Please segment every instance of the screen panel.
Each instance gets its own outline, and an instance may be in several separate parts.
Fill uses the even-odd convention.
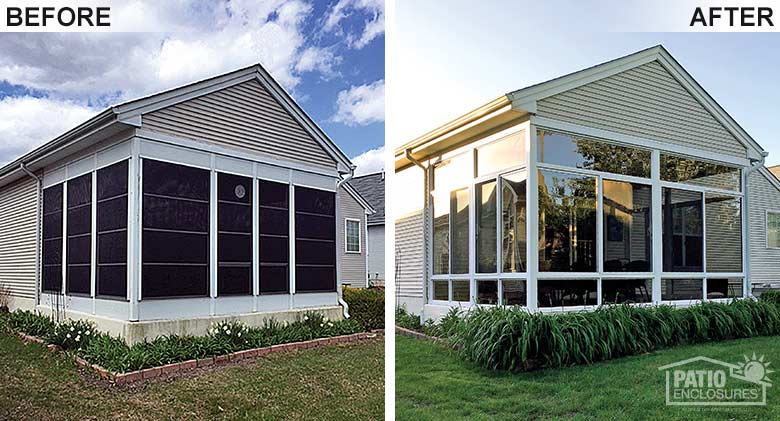
[[[217,282],[219,295],[246,295],[252,293],[252,196],[253,182],[252,178],[222,173],[217,174],[217,187],[218,207],[217,211],[218,239],[217,251],[218,259],[218,278]]]
[[[43,269],[42,290],[49,292],[60,292],[62,287],[62,279],[63,223],[63,185],[59,184],[43,190],[43,214],[42,253]]]
[[[128,161],[125,160],[101,169],[97,171],[97,251],[96,274],[96,296],[113,297],[126,299],[127,291],[127,268],[128,178]]]
[[[67,181],[67,254],[66,293],[71,294],[91,294],[91,238],[92,216],[92,173],[88,173]]]
[[[289,185],[275,182],[260,180],[259,185],[259,250],[260,294],[277,294],[289,292]]]
[[[303,187],[295,187],[296,247],[296,291],[305,292],[330,292],[336,290],[336,254],[335,249],[336,237],[335,214],[335,193]]]
[[[207,296],[209,292],[209,225],[210,171],[176,164],[143,159],[142,248],[142,297],[147,298]]]

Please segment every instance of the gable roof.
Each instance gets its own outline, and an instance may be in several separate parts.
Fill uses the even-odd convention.
[[[374,214],[376,211],[368,201],[348,182],[340,186],[368,212],[369,216]]]
[[[480,133],[474,126],[505,122],[509,116],[516,118],[536,114],[538,101],[652,62],[657,62],[666,70],[733,136],[747,148],[748,158],[759,160],[768,155],[761,146],[713,99],[669,53],[663,46],[658,45],[613,60],[508,93],[396,149],[395,154],[396,170],[404,168],[413,162],[405,155],[409,153],[413,159],[424,159],[424,155],[438,151],[430,145],[443,141],[441,151],[452,145],[446,142],[451,136],[459,141],[466,139],[458,134],[469,129],[469,134]]]
[[[34,171],[38,169],[35,164],[41,159],[67,146],[86,143],[84,139],[90,137],[104,137],[105,133],[115,133],[125,129],[141,126],[143,114],[157,110],[250,80],[258,80],[285,109],[323,148],[337,163],[339,172],[346,173],[353,171],[355,166],[343,152],[301,108],[259,63],[250,66],[154,94],[111,106],[85,122],[6,165],[0,168],[0,187],[22,176],[20,165],[24,165]]]
[[[352,178],[348,183],[356,189],[367,201],[374,208],[376,212],[368,217],[368,225],[381,225],[385,223],[385,180],[384,171],[376,173],[363,175]]]

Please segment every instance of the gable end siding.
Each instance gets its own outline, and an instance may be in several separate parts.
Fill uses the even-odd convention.
[[[287,160],[292,160],[332,168],[336,166],[336,162],[310,134],[285,110],[259,81],[251,80],[143,115],[142,120],[142,128],[170,135],[197,140],[205,140],[229,146],[233,146]]]
[[[10,288],[12,296],[21,298],[34,299],[36,291],[36,253],[37,211],[38,202],[37,182],[31,178],[27,177],[10,185],[0,188],[0,284]]]
[[[340,219],[338,229],[338,235],[341,240],[338,244],[338,255],[340,259],[340,277],[342,282],[347,283],[354,287],[367,287],[367,282],[366,255],[367,251],[366,244],[366,225],[365,211],[361,205],[345,190],[342,187],[339,192],[339,205]],[[345,224],[346,219],[360,219],[361,238],[360,253],[346,253],[345,248],[346,237]]]
[[[423,298],[424,268],[424,228],[423,211],[421,210],[395,220],[395,249],[396,271],[396,285],[398,296],[403,297]]]
[[[738,157],[746,157],[747,148],[730,133],[657,61],[649,63],[541,100],[537,104],[537,115],[557,120],[678,145],[702,149]]]
[[[780,249],[773,249],[767,248],[766,239],[767,232],[766,219],[766,211],[780,211],[780,191],[759,171],[750,173],[749,180],[748,193],[749,221],[751,278],[751,282],[780,282]]]

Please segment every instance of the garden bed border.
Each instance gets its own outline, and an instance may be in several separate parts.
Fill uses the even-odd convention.
[[[396,325],[396,333],[405,336],[411,337],[422,340],[426,340],[439,343],[443,343],[445,341],[441,338],[432,336],[416,331],[401,327]]]
[[[234,362],[261,357],[270,353],[314,348],[337,344],[341,344],[372,339],[384,334],[384,330],[380,329],[369,332],[363,332],[347,335],[321,338],[300,342],[295,342],[245,350],[201,359],[194,359],[176,363],[123,373],[110,371],[96,364],[92,364],[77,355],[74,361],[76,365],[98,374],[101,379],[109,381],[116,385],[124,385],[141,382],[161,377],[171,377],[176,374],[191,369],[217,365],[223,365]],[[58,353],[65,353],[60,347],[54,344],[47,344],[43,339],[16,331],[17,335],[24,341],[37,343],[47,347],[50,351]]]

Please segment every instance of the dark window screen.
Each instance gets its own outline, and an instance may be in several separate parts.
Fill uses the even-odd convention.
[[[266,181],[260,181],[259,192],[259,258],[260,294],[266,294],[289,293],[289,185],[281,183]]]
[[[68,294],[91,294],[91,235],[92,213],[92,172],[67,181],[67,267],[66,290]]]
[[[330,292],[336,290],[336,268],[335,200],[335,193],[303,187],[295,187],[295,203],[296,271],[296,291],[305,292]]]
[[[209,296],[209,223],[210,171],[196,168],[145,159],[143,163],[142,258],[142,298],[204,296]]]
[[[218,203],[217,215],[218,223],[218,295],[252,294],[252,179],[234,175],[219,173],[217,189]]]
[[[61,291],[62,286],[63,216],[63,185],[59,184],[43,190],[43,230],[42,237],[43,241],[42,250],[43,269],[42,286],[42,291]]]
[[[97,251],[96,274],[96,295],[101,296],[120,297],[125,299],[127,287],[127,251],[128,161],[123,161],[97,171]]]

